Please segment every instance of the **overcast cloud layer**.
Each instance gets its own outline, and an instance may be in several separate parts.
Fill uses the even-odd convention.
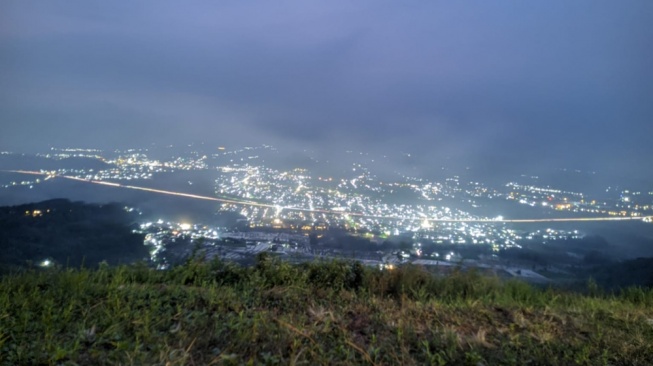
[[[419,156],[425,166],[447,160],[462,165],[491,166],[603,168],[650,177],[653,148],[653,1],[638,1],[321,1],[221,1],[217,2],[119,1],[5,1],[0,4],[0,150],[26,150],[51,146],[126,147],[198,141],[233,146],[264,143],[325,151],[347,149],[370,151],[410,152]]]

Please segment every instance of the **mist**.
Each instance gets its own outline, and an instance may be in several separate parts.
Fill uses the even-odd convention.
[[[415,172],[426,174],[443,166],[480,168],[500,174],[574,168],[650,180],[652,171],[644,168],[653,151],[653,126],[651,50],[653,4],[636,0],[627,5],[604,1],[529,3],[510,1],[494,4],[472,1],[454,4],[445,2],[396,4],[372,2],[313,4],[286,1],[274,3],[146,2],[126,5],[72,1],[65,4],[40,4],[30,1],[3,2],[0,35],[0,75],[2,79],[0,114],[3,126],[0,148],[24,152],[48,146],[92,147],[106,149],[192,143],[247,145],[269,144],[300,152],[307,149],[326,156],[348,150],[395,156],[410,153]],[[393,164],[390,171],[407,165],[399,158]]]

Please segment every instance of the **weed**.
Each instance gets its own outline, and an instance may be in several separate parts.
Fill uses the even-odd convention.
[[[355,262],[333,261],[292,265],[267,255],[260,256],[253,267],[243,267],[218,260],[206,261],[198,253],[183,264],[166,271],[157,271],[142,264],[116,267],[100,264],[97,269],[26,271],[0,277],[0,365],[33,364],[162,364],[175,365],[198,364],[421,364],[537,364],[648,365],[653,358],[653,327],[649,322],[653,317],[653,289],[629,288],[617,293],[607,293],[594,288],[583,294],[554,289],[539,289],[526,284],[459,270],[446,277],[436,276],[417,266],[408,266],[389,271],[367,268]]]

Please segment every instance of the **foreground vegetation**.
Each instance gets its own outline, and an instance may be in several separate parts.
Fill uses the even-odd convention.
[[[653,360],[653,290],[631,288],[615,294],[604,293],[591,283],[586,294],[538,288],[519,282],[505,282],[473,272],[457,272],[445,277],[436,277],[419,267],[409,266],[390,271],[380,271],[349,262],[329,262],[292,265],[261,255],[254,267],[244,267],[219,261],[192,260],[169,271],[155,271],[144,265],[113,267],[102,265],[99,269],[30,271],[2,277],[0,281],[0,365],[53,365],[123,364],[127,365],[330,364],[526,365],[650,365]]]

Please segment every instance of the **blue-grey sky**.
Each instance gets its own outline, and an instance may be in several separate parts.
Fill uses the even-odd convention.
[[[0,2],[0,150],[28,150],[45,146],[118,147],[203,141],[218,145],[271,144],[324,151],[348,149],[415,153],[424,166],[436,165],[444,159],[459,165],[490,166],[608,168],[621,172],[653,175],[653,49],[653,1],[631,1],[333,1],[49,1],[7,0]]]

